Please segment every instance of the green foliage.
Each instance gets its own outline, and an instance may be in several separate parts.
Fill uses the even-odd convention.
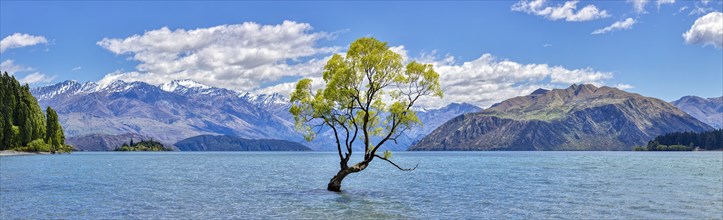
[[[405,64],[402,56],[390,50],[386,42],[382,42],[374,38],[359,38],[351,44],[345,56],[336,54],[326,63],[323,73],[324,87],[314,90],[314,82],[310,79],[303,79],[299,81],[291,95],[292,106],[290,112],[294,117],[297,130],[301,132],[308,141],[313,140],[321,127],[328,127],[333,131],[343,169],[352,153],[352,147],[358,139],[357,145],[365,147],[365,163],[370,162],[379,148],[388,141],[394,141],[407,129],[421,123],[412,108],[419,99],[425,96],[443,97],[443,93],[439,82],[439,75],[430,64],[423,64],[413,61]],[[391,156],[391,152],[385,152],[384,157]]]
[[[388,150],[385,150],[383,154],[383,158],[387,159],[391,159],[392,157],[392,152]]]
[[[44,139],[38,139],[31,141],[27,146],[18,148],[14,150],[22,151],[31,152],[49,152],[50,150],[50,145],[46,144],[43,140]]]
[[[171,149],[167,148],[162,144],[159,142],[152,140],[148,140],[146,141],[142,140],[139,142],[134,143],[132,139],[130,145],[126,143],[125,143],[121,146],[113,150],[116,151],[171,151]]]
[[[50,146],[48,151],[53,152],[67,152],[69,147],[64,144],[65,139],[62,128],[57,120],[57,114],[53,111],[54,117],[47,119],[36,99],[33,97],[27,84],[21,85],[16,79],[5,72],[0,78],[0,150],[13,149],[42,149],[46,149],[37,140],[41,139]],[[52,131],[48,132],[49,124],[55,124]],[[33,142],[33,147],[27,146]],[[53,141],[49,142],[52,135]]]
[[[643,146],[635,146],[633,150],[634,151],[647,151],[647,148]]]
[[[47,107],[46,111],[47,115],[46,132],[45,136],[45,140],[51,147],[51,151],[57,151],[61,149],[64,144],[65,138],[62,129],[62,127],[58,121],[58,117],[56,112],[50,107]]]

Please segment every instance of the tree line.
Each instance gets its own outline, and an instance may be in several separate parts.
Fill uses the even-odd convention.
[[[140,142],[134,142],[132,138],[129,143],[131,144],[125,143],[121,146],[113,150],[116,151],[171,151],[171,149],[167,148],[161,143],[157,141],[152,140],[142,140],[142,138]]]
[[[65,144],[65,138],[62,127],[59,122],[57,112],[50,107],[47,107],[45,114],[33,95],[30,92],[29,84],[22,85],[12,76],[5,72],[0,78],[0,150],[38,151],[49,152],[70,152],[73,148]]]
[[[648,142],[647,146],[641,147],[636,147],[635,150],[640,151],[688,151],[697,149],[714,150],[719,150],[723,149],[723,129],[712,130],[698,133],[694,132],[676,132],[658,136],[655,139]]]

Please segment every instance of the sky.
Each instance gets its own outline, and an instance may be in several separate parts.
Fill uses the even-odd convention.
[[[424,1],[286,2],[182,1],[124,2],[0,1],[0,69],[33,86],[43,86],[67,80],[92,81],[104,85],[116,80],[142,81],[157,85],[175,80],[190,79],[204,84],[243,92],[288,94],[296,81],[302,78],[312,78],[315,86],[323,86],[321,75],[325,61],[333,54],[343,54],[351,42],[361,37],[372,37],[387,42],[392,50],[403,55],[405,62],[416,61],[434,64],[446,96],[441,100],[423,100],[422,106],[436,107],[453,102],[465,102],[485,107],[508,98],[528,94],[538,88],[565,88],[572,84],[582,83],[609,86],[669,101],[688,95],[716,97],[723,96],[723,1],[638,0],[626,1],[561,1],[523,0],[519,1]]]

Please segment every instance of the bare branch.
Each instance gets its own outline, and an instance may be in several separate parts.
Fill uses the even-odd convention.
[[[339,156],[341,161],[345,160],[342,154],[341,146],[338,135],[338,132],[336,128],[333,124],[334,121],[327,120],[327,118],[326,117],[322,117],[326,122],[328,126],[332,128],[336,140],[338,151]],[[344,166],[343,163],[342,166]]]
[[[405,171],[411,171],[415,170],[418,166],[418,164],[417,164],[412,168],[403,168],[393,162],[392,161],[385,158],[381,156],[375,154],[374,156],[388,162],[400,170]]]

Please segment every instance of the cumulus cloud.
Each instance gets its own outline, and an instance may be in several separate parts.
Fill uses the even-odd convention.
[[[599,10],[595,5],[590,4],[578,10],[577,9],[578,0],[564,2],[564,5],[548,6],[546,0],[533,0],[529,1],[525,0],[521,0],[512,6],[512,11],[518,11],[545,17],[550,20],[559,20],[563,19],[567,21],[588,21],[608,17],[610,16],[606,10]]]
[[[633,4],[633,8],[635,12],[640,13],[644,13],[646,12],[645,7],[648,2],[648,0],[627,0],[627,2],[629,2]]]
[[[620,21],[615,22],[611,25],[607,27],[599,29],[596,30],[591,33],[593,35],[602,34],[614,31],[619,30],[631,29],[633,25],[637,22],[635,19],[631,18],[627,18],[626,20]]]
[[[18,80],[21,83],[33,84],[36,83],[48,83],[52,81],[55,77],[55,76],[50,77],[42,73],[38,72],[34,72],[34,73],[29,74],[22,78]]]
[[[560,66],[553,66],[546,64],[524,64],[508,60],[499,59],[490,54],[485,54],[475,60],[464,62],[459,64],[451,63],[449,57],[433,62],[435,68],[440,74],[440,82],[445,93],[445,97],[441,102],[437,99],[423,99],[420,104],[427,107],[438,107],[454,102],[466,102],[485,107],[515,96],[526,95],[539,88],[566,87],[574,83],[589,83],[597,85],[603,85],[605,80],[613,77],[612,73],[596,71],[591,68],[571,69]]]
[[[467,62],[457,63],[456,58],[450,55],[438,56],[435,51],[428,53],[423,53],[418,56],[410,57],[404,46],[394,46],[389,48],[398,53],[403,54],[407,61],[415,60],[419,62],[433,64],[435,69],[440,75],[440,82],[445,93],[444,99],[434,98],[419,99],[418,105],[431,108],[440,107],[453,102],[464,102],[474,104],[483,107],[487,107],[493,104],[515,96],[526,95],[539,88],[565,88],[574,83],[589,83],[597,85],[605,85],[604,81],[613,77],[613,73],[596,71],[591,68],[570,69],[560,66],[553,66],[546,64],[525,64],[498,58],[490,54],[485,54],[478,58]],[[286,82],[259,89],[253,92],[260,94],[278,93],[288,96],[294,88],[296,82]],[[313,80],[312,88],[321,88],[324,84],[320,74],[305,76]]]
[[[38,44],[47,44],[48,42],[46,38],[42,36],[37,36],[21,33],[15,33],[11,35],[4,38],[0,41],[0,53],[2,53],[9,49],[31,46]]]
[[[155,84],[159,84],[178,79],[191,79],[208,85],[244,91],[258,89],[260,85],[277,81],[286,76],[305,76],[319,73],[324,65],[324,56],[337,51],[338,47],[321,47],[316,45],[319,40],[332,38],[333,34],[322,32],[312,32],[312,25],[290,21],[275,25],[263,25],[251,22],[190,30],[179,29],[173,30],[165,27],[125,38],[105,38],[96,44],[118,55],[129,55],[131,59],[139,62],[135,71],[110,73],[99,82],[108,82],[114,79],[121,79],[129,81],[142,81]]]
[[[526,95],[539,88],[563,88],[575,83],[589,83],[597,85],[604,85],[604,81],[613,77],[613,73],[596,71],[591,68],[570,69],[560,66],[553,66],[546,64],[525,64],[498,58],[490,54],[485,54],[478,58],[467,62],[457,63],[455,57],[450,55],[438,56],[435,50],[429,53],[422,53],[418,56],[410,57],[408,52],[403,45],[389,48],[403,55],[406,61],[415,60],[419,62],[433,64],[436,70],[440,75],[440,83],[445,93],[444,99],[440,101],[439,98],[425,98],[418,101],[420,106],[432,108],[440,107],[453,102],[464,102],[473,104],[483,107],[487,107],[493,104],[515,96]],[[260,89],[255,92],[260,94],[279,93],[288,96],[295,86],[295,82],[288,82]],[[320,75],[309,76],[313,81],[312,88],[319,88],[325,85]]]
[[[683,33],[683,37],[686,43],[691,44],[695,44],[712,45],[719,49],[723,48],[723,13],[719,12],[712,12],[697,19],[692,26],[687,32]]]
[[[142,81],[154,84],[159,84],[178,79],[191,79],[207,85],[257,93],[279,93],[287,96],[293,89],[297,79],[304,77],[314,80],[312,86],[318,88],[324,85],[321,75],[322,69],[331,54],[342,52],[336,47],[322,47],[315,45],[319,40],[329,37],[327,33],[311,31],[311,25],[287,21],[282,24],[274,25],[261,25],[253,23],[245,23],[237,25],[227,25],[191,30],[171,30],[163,28],[120,39],[104,39],[98,42],[100,46],[116,54],[125,55],[140,63],[134,70],[126,71],[120,70],[106,75],[98,84],[106,85],[116,80],[133,81]],[[612,78],[612,73],[597,71],[590,68],[573,69],[545,64],[525,64],[503,59],[499,59],[490,54],[485,54],[475,60],[459,63],[452,55],[438,56],[435,51],[411,57],[404,46],[392,46],[390,49],[402,55],[405,61],[415,60],[426,63],[432,63],[440,74],[440,81],[445,91],[445,98],[441,101],[437,99],[420,100],[420,105],[427,107],[438,107],[453,102],[466,102],[485,107],[511,97],[528,94],[538,88],[566,87],[573,83],[590,83],[601,85],[608,79]]]

